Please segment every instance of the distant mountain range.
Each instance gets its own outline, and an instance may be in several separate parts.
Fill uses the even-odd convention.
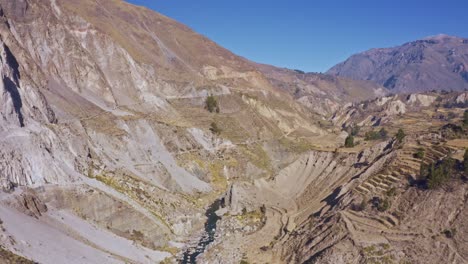
[[[398,47],[373,49],[352,56],[345,61],[331,68],[327,73],[335,76],[346,77],[358,80],[370,80],[382,85],[388,89],[395,92],[416,92],[436,90],[455,91],[462,91],[468,88],[468,39],[445,35],[436,35],[404,44]]]

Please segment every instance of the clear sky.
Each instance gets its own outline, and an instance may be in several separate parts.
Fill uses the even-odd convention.
[[[237,54],[257,62],[306,71],[323,72],[351,55],[371,48],[393,46],[424,37],[441,33],[468,38],[468,0],[396,0],[392,1],[384,0],[262,0],[127,0],[131,3],[151,8],[188,26]]]

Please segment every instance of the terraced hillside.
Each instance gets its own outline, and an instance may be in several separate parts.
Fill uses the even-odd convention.
[[[356,188],[356,191],[363,195],[372,195],[385,193],[396,187],[401,187],[407,184],[408,181],[415,181],[419,178],[420,172],[421,164],[429,165],[452,155],[463,150],[463,147],[457,148],[446,144],[441,138],[440,134],[425,134],[421,135],[414,135],[406,137],[402,147],[396,151],[394,160],[385,166],[385,169],[366,180]],[[423,153],[423,157],[416,157],[419,153]]]
[[[381,169],[367,177],[355,176],[357,182],[354,187],[345,192],[341,191],[331,210],[324,214],[313,214],[299,224],[298,228],[282,237],[281,243],[276,247],[285,262],[302,263],[466,263],[468,259],[467,251],[468,245],[464,238],[468,227],[465,220],[468,215],[466,208],[468,193],[467,176],[461,167],[468,142],[468,134],[463,125],[463,109],[449,108],[438,109],[428,106],[417,112],[412,112],[411,107],[406,107],[406,112],[388,119],[377,127],[384,128],[393,133],[399,128],[405,129],[406,135],[401,141],[397,141]],[[444,182],[439,185],[428,185],[431,176],[423,176],[421,167],[441,166],[448,159],[453,159],[452,167]],[[375,142],[365,141],[347,151],[356,152]],[[371,127],[362,127],[356,138],[364,140],[360,135],[375,128],[370,122]],[[452,113],[450,119],[440,118],[437,113]],[[367,115],[374,115],[383,117],[380,112],[367,111]],[[367,167],[367,163],[357,163],[356,166]],[[409,120],[413,123],[410,127],[404,126]],[[354,114],[357,122],[363,117]],[[353,115],[348,120],[353,121]],[[436,120],[431,117],[437,115]]]

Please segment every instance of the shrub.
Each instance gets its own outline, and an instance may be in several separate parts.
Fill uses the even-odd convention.
[[[354,147],[354,137],[351,135],[349,135],[345,140],[345,146],[346,148],[350,148]]]
[[[377,140],[379,136],[377,132],[375,131],[368,131],[370,132],[366,132],[365,136],[365,140],[369,141],[370,140]]]
[[[391,197],[396,195],[396,189],[397,188],[393,187],[387,191],[386,194],[386,195]]]
[[[358,135],[360,131],[360,127],[355,125],[353,126],[348,128],[348,133],[350,133],[350,135],[355,136],[357,136]]]
[[[403,130],[403,129],[400,128],[397,133],[396,136],[396,140],[397,138],[398,142],[402,142],[406,135],[405,134]]]
[[[456,229],[454,228],[450,229],[445,229],[442,233],[448,238],[452,238],[454,237],[456,233]]]
[[[141,231],[135,230],[133,230],[131,234],[133,240],[143,241],[141,240],[143,240],[145,236],[144,235]]]
[[[210,125],[210,130],[213,134],[218,135],[220,134],[222,130],[218,126],[215,122],[212,122]]]
[[[421,165],[421,176],[426,178],[427,187],[430,189],[436,189],[444,184],[450,179],[453,172],[453,169],[456,163],[453,158],[448,157],[437,163],[433,163],[428,166]]]
[[[209,95],[206,100],[205,103],[205,107],[208,111],[212,113],[214,112],[219,113],[220,111],[219,105],[216,99],[213,95]]]
[[[384,199],[379,201],[378,207],[377,208],[380,212],[384,212],[390,208],[390,200],[389,202],[388,198],[386,198]]]
[[[377,132],[373,130],[366,133],[365,136],[365,140],[370,141],[368,140],[373,140],[386,139],[388,135],[388,132],[383,128]]]
[[[413,156],[418,159],[423,159],[425,155],[425,151],[424,148],[418,148],[416,153]]]

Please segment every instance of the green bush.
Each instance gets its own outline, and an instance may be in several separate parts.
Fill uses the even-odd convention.
[[[427,187],[430,189],[435,189],[441,186],[447,182],[451,178],[456,162],[453,158],[448,157],[437,163],[433,163],[428,166],[421,164],[420,175],[426,179]]]
[[[378,131],[378,132],[373,130],[366,133],[365,136],[365,140],[369,141],[370,140],[383,140],[387,138],[388,134],[388,132],[383,128]]]
[[[377,140],[379,137],[378,133],[375,131],[368,131],[370,132],[366,132],[365,136],[365,140],[368,141],[373,140]]]
[[[450,229],[445,229],[442,233],[448,238],[452,238],[454,237],[456,233],[456,229],[454,228]]]
[[[387,199],[389,198],[384,198],[386,199],[380,200],[380,201],[377,208],[380,212],[384,212],[388,210],[390,208],[390,204],[391,205],[389,200]]]
[[[210,125],[210,130],[213,134],[218,135],[222,132],[222,129],[218,127],[218,125],[214,122],[213,121]]]
[[[357,136],[358,135],[360,131],[360,127],[355,125],[349,127],[347,127],[346,131],[351,135],[353,136]]]
[[[413,156],[418,159],[422,159],[421,160],[425,157],[425,152],[424,148],[418,148],[416,153]]]
[[[214,112],[219,113],[220,111],[219,105],[217,100],[213,95],[209,95],[206,100],[205,103],[205,107],[208,111],[212,113]]]
[[[386,194],[386,195],[391,197],[396,195],[396,189],[397,188],[393,187],[387,191]]]
[[[346,148],[350,148],[354,147],[354,137],[351,135],[349,135],[345,140],[345,146]]]
[[[406,135],[403,130],[403,129],[400,128],[397,133],[396,136],[395,136],[398,141],[398,142],[402,142]]]

